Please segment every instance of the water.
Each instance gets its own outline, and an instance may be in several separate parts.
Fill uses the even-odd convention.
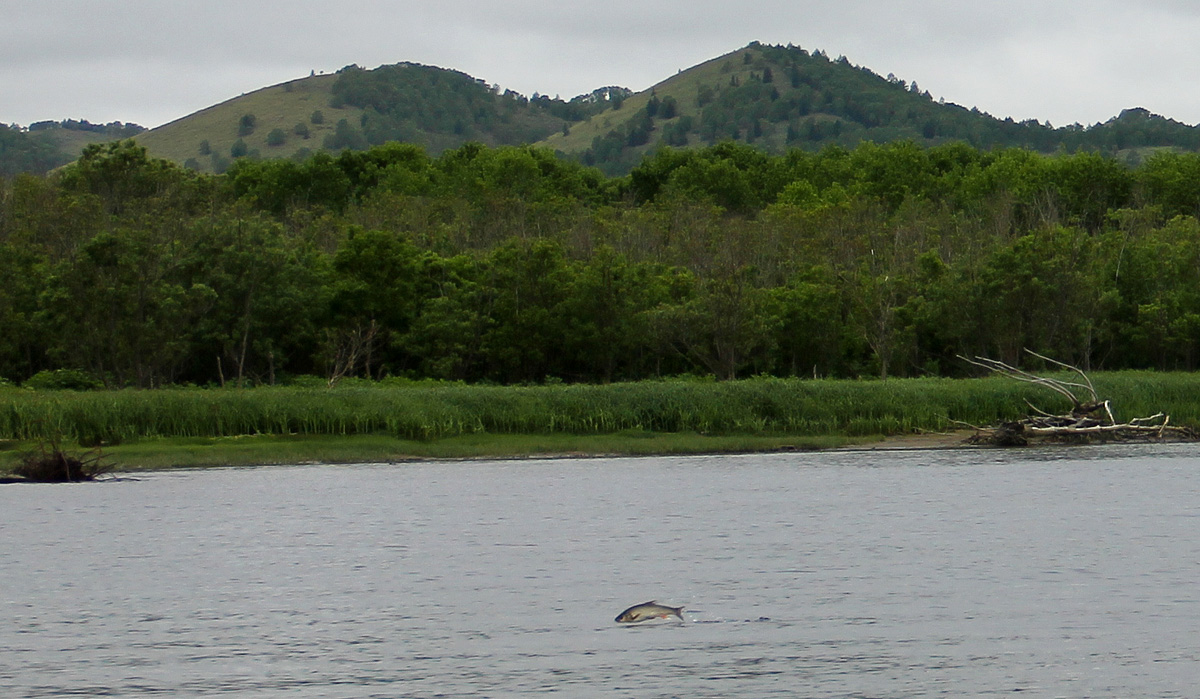
[[[121,483],[0,486],[0,696],[501,697],[553,692],[564,696],[693,697],[1184,697],[1193,696],[1200,649],[1200,454],[1195,446],[1003,451],[879,452],[215,470],[154,473]],[[612,619],[622,608],[652,599],[685,607],[687,620],[619,627]]]

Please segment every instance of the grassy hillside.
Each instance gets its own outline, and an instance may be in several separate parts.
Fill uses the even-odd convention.
[[[622,128],[644,111],[652,97],[656,96],[661,100],[671,96],[678,104],[678,118],[661,122],[657,127],[659,132],[668,124],[686,117],[697,117],[701,110],[697,102],[701,90],[706,86],[719,85],[735,79],[747,79],[753,69],[741,61],[741,50],[712,59],[681,72],[645,91],[637,93],[584,121],[573,124],[567,134],[555,133],[540,144],[567,153],[583,152],[591,147],[595,139]]]
[[[182,163],[186,162],[203,171],[222,170],[233,158],[233,146],[241,139],[250,154],[265,158],[285,158],[320,150],[325,137],[334,134],[340,119],[357,126],[364,110],[349,105],[336,109],[329,106],[336,75],[319,75],[295,80],[258,90],[221,103],[139,135],[136,140],[154,156]],[[255,125],[249,133],[240,133],[241,121],[245,115],[254,115]],[[283,143],[275,146],[268,143],[269,136],[276,128],[284,133]],[[307,138],[296,133],[299,124],[308,132]],[[314,112],[321,112],[321,124],[313,121]]]
[[[55,145],[60,153],[71,155],[71,160],[78,156],[87,145],[114,140],[114,136],[101,132],[56,128],[42,132],[47,140]]]

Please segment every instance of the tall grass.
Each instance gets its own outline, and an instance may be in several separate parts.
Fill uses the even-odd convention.
[[[606,385],[558,385],[531,387],[444,385],[356,385],[334,388],[175,389],[89,392],[0,390],[0,439],[71,439],[83,444],[114,443],[148,437],[214,437],[259,434],[334,435],[383,433],[406,439],[429,440],[474,433],[517,434],[606,434],[629,430],[718,434],[865,435],[945,430],[953,421],[981,425],[1028,414],[1027,400],[1052,413],[1067,410],[1066,401],[1041,388],[997,377],[981,379],[903,379],[886,381],[758,379],[729,382],[652,381]],[[1122,372],[1092,376],[1102,396],[1112,399],[1119,420],[1166,411],[1176,424],[1200,424],[1200,374]]]

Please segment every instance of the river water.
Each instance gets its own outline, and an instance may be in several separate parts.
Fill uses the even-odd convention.
[[[547,692],[572,697],[1194,697],[1200,672],[1200,451],[1194,446],[1012,450],[902,451],[195,470],[156,473],[100,484],[0,486],[0,696],[513,697]],[[685,620],[615,625],[622,608],[652,599],[686,607]]]

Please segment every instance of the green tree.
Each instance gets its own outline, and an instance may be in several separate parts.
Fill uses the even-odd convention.
[[[663,98],[659,107],[657,117],[664,120],[669,120],[679,116],[678,111],[678,104],[675,98],[671,96]]]
[[[648,324],[648,314],[660,304],[672,300],[660,277],[664,272],[658,264],[634,264],[608,246],[600,246],[586,262],[575,265],[566,294],[560,307],[565,323],[563,342],[566,378],[607,382],[644,376],[656,365]]]
[[[1059,227],[1034,231],[998,248],[984,260],[969,303],[977,319],[978,337],[987,343],[976,353],[999,358],[1010,363],[1017,363],[1024,347],[1086,368],[1090,366],[1090,335],[1099,315],[1101,288],[1095,281],[1094,241],[1082,229]]]
[[[114,215],[126,214],[128,209],[146,206],[153,200],[155,208],[161,208],[164,198],[184,193],[191,177],[187,171],[164,160],[150,158],[145,148],[130,140],[88,145],[79,160],[64,169],[59,183],[65,191],[90,194],[98,197],[107,213]]]
[[[691,296],[682,302],[660,306],[651,319],[657,335],[667,340],[678,353],[721,380],[735,380],[743,370],[757,360],[760,364],[767,351],[770,338],[766,304],[768,300],[765,292],[754,283],[755,271],[748,267],[741,267],[720,275],[701,280],[697,283]]]
[[[337,212],[343,211],[353,197],[352,181],[329,154],[319,153],[302,163],[279,159],[262,161],[240,160],[228,171],[227,180],[234,195],[253,204],[259,208],[280,216],[292,209],[322,206]]]
[[[485,280],[487,291],[484,309],[486,316],[491,322],[482,339],[481,348],[490,376],[505,382],[529,382],[542,380],[548,376],[561,376],[561,357],[557,349],[564,340],[564,317],[559,308],[567,293],[572,275],[561,245],[548,240],[519,241],[513,240],[499,247],[488,257]]]
[[[1180,215],[1200,217],[1200,154],[1186,153],[1157,152],[1149,158],[1135,174],[1136,179],[1154,203],[1162,207],[1165,214],[1169,217]]]
[[[240,137],[244,137],[252,134],[257,126],[257,119],[255,115],[247,113],[241,116],[238,124],[237,135]]]
[[[301,365],[316,349],[315,319],[323,312],[320,258],[299,241],[289,240],[281,226],[258,217],[227,215],[198,223],[187,252],[188,279],[212,289],[214,296],[209,310],[195,325],[198,347],[196,360],[210,373],[214,367],[221,384],[231,381],[240,387],[249,381],[274,383],[278,371],[294,362]]]
[[[444,258],[436,255],[425,255],[421,260],[420,275],[423,303],[407,334],[400,343],[413,358],[417,375],[442,379],[465,380],[493,379],[483,369],[482,341],[490,322],[485,314],[487,293],[479,281],[481,270],[477,261],[465,255]]]
[[[1163,226],[1131,235],[1111,234],[1109,247],[1119,252],[1108,259],[1105,274],[1111,281],[1111,290],[1105,298],[1113,352],[1118,353],[1121,366],[1167,370],[1195,370],[1200,363],[1200,224],[1192,217],[1177,217]]]
[[[777,161],[750,146],[728,142],[699,151],[676,154],[662,150],[652,161],[650,171],[630,173],[635,189],[647,192],[664,191],[693,200],[712,202],[731,212],[750,213],[761,208],[774,199],[783,186],[783,181],[777,168]]]
[[[767,290],[764,311],[772,337],[771,343],[775,357],[775,371],[790,376],[826,376],[842,374],[843,329],[846,325],[840,296],[834,275],[828,268],[817,266],[798,273],[784,285]]]
[[[41,319],[47,330],[47,353],[62,366],[84,369],[116,386],[154,387],[174,381],[189,352],[192,329],[211,298],[211,290],[201,284],[189,284],[182,281],[172,246],[148,230],[121,230],[97,235],[83,246],[78,256],[55,265],[43,291]]]
[[[402,368],[405,359],[403,347],[399,342],[420,310],[422,300],[418,295],[418,276],[421,270],[419,252],[410,242],[392,233],[352,228],[333,257],[329,328],[334,332],[327,340],[326,357],[348,356],[347,341],[358,342],[370,332],[376,341],[363,345],[360,359],[364,374],[369,377],[389,368],[386,362],[392,361],[391,370]],[[382,357],[377,356],[377,346],[388,352]]]
[[[44,260],[31,247],[19,245],[12,241],[0,243],[0,287],[5,291],[0,296],[0,379],[23,380],[40,368],[35,357],[40,354],[42,325],[36,322],[37,304],[45,268]]]
[[[341,150],[345,149],[356,150],[364,150],[369,146],[368,141],[361,131],[349,124],[348,120],[342,119],[337,122],[334,133],[327,136],[322,143],[326,150]]]

